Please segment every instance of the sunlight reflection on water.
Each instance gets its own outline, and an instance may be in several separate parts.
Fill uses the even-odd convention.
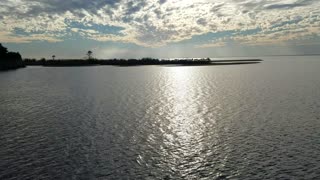
[[[163,158],[170,159],[170,167],[174,172],[179,172],[182,177],[187,175],[194,170],[200,167],[205,160],[205,155],[200,154],[204,151],[205,147],[203,139],[206,136],[205,131],[205,118],[210,118],[213,122],[215,117],[205,117],[208,113],[208,109],[209,109],[202,99],[206,93],[204,88],[199,88],[201,82],[201,73],[198,69],[187,67],[178,67],[174,68],[168,68],[165,73],[166,77],[166,82],[167,84],[163,90],[161,98],[167,98],[162,101],[166,103],[160,106],[161,114],[165,114],[166,115],[159,118],[165,118],[167,123],[159,126],[169,128],[162,131],[164,139]],[[192,166],[190,166],[190,161],[192,161]]]
[[[257,65],[193,67],[168,66],[114,67],[27,68],[14,71],[0,73],[0,179],[209,179],[294,179],[299,176],[308,179],[319,179],[319,141],[320,118],[319,113],[320,81],[317,77],[319,64],[317,57],[307,61],[303,59],[264,62]]]

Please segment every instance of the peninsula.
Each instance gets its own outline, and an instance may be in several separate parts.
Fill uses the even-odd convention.
[[[100,60],[96,59],[80,60],[73,59],[55,60],[32,60],[28,59],[23,62],[28,66],[46,66],[48,67],[53,66],[57,67],[70,66],[97,66],[101,65],[122,66],[131,66],[154,65],[167,65],[188,66],[199,66],[204,65],[202,66],[217,65],[223,65],[246,64],[250,64],[259,63],[263,60],[257,59],[248,59],[226,60],[218,60],[216,61],[209,58],[201,59],[189,58],[191,59],[163,59],[145,58],[140,59],[116,59]]]
[[[26,59],[22,60],[20,53],[16,52],[10,52],[4,47],[0,43],[0,70],[6,70],[15,69],[28,66],[34,66],[57,67],[84,66],[100,66],[104,65],[117,66],[131,66],[154,65],[181,66],[200,66],[223,65],[250,64],[260,63],[263,60],[257,59],[247,59],[225,60],[213,60],[209,58],[195,58],[173,59],[157,59],[153,58],[131,59],[96,59],[92,57],[92,51],[88,51],[87,56],[88,54],[88,59],[55,59],[55,55],[52,56],[52,60],[47,60],[43,58],[39,60],[33,59]]]

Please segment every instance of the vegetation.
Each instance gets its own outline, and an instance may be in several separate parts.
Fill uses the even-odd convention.
[[[213,61],[209,58],[205,58],[199,59],[200,58],[182,59],[156,59],[147,57],[140,59],[116,59],[100,60],[93,58],[93,52],[91,51],[86,52],[87,58],[86,60],[77,59],[73,59],[55,60],[55,55],[52,56],[52,60],[47,60],[43,57],[41,60],[31,59],[25,59],[24,61],[26,65],[33,66],[85,66],[102,65],[125,66],[153,65],[179,65],[184,66],[193,65],[221,65],[242,64],[246,64],[259,63],[260,59],[242,60],[227,60]]]
[[[222,65],[243,64],[247,64],[258,63],[262,60],[257,59],[243,60],[227,60],[213,61],[209,58],[201,59],[172,59],[174,60],[164,59],[145,58],[139,59],[117,59],[99,60],[92,58],[85,60],[70,59],[60,60],[47,60],[43,59],[38,61],[34,59],[25,59],[26,65],[31,65],[54,66],[88,66],[101,65],[124,66],[129,66],[152,65],[177,65],[186,66],[191,65],[189,66],[202,65]]]
[[[91,51],[89,51],[87,52],[88,60],[93,60],[92,54],[94,53]]]
[[[27,59],[29,58],[25,59],[24,60],[25,65],[30,66],[41,66],[45,64],[46,60],[45,58],[41,58],[40,60],[32,59]]]
[[[124,59],[120,59],[104,60],[98,60],[98,63],[101,65],[108,65],[127,66],[147,65],[201,65],[210,64],[212,60],[208,59],[173,59],[175,60],[164,59],[160,60],[160,59],[147,58],[143,58],[141,59],[127,59],[129,60]]]
[[[17,52],[10,52],[6,49],[8,48],[3,47],[1,43],[0,45],[0,70],[4,70],[15,69],[23,67],[25,67],[25,65],[20,54]]]
[[[81,66],[100,65],[104,65],[123,66],[128,66],[149,65],[191,65],[210,64],[212,60],[208,59],[185,59],[167,60],[163,60],[150,58],[134,59],[119,59],[99,60],[91,58],[87,60],[66,59],[64,60],[49,60],[49,61],[44,59],[40,60],[32,59],[25,59],[24,62],[28,65],[56,66]]]
[[[46,66],[88,66],[99,65],[96,61],[92,60],[74,60],[70,59],[72,60],[53,60],[41,62],[41,65]]]

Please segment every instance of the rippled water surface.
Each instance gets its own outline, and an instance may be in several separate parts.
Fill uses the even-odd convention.
[[[99,67],[64,67],[58,68],[30,67],[14,71],[0,72],[0,179],[320,179],[320,57],[280,57],[264,58],[264,63],[247,65],[181,67],[177,66]]]

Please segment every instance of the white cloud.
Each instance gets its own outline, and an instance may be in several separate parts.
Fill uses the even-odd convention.
[[[220,38],[218,39],[217,39],[211,42],[203,44],[197,45],[195,45],[195,48],[209,48],[222,47],[226,46],[227,42],[226,44],[227,38]]]
[[[34,41],[39,41],[56,42],[60,42],[64,40],[59,39],[54,36],[47,35],[41,34],[36,34],[28,36],[17,36],[8,32],[0,32],[0,42],[13,43],[28,43]]]
[[[0,2],[0,40],[3,42],[28,42],[34,40],[46,40],[52,42],[60,40],[71,31],[87,38],[99,41],[117,41],[134,43],[143,46],[161,46],[168,43],[177,42],[191,38],[196,35],[205,34],[209,32],[231,31],[229,30],[239,31],[261,28],[261,32],[246,35],[236,34],[229,39],[241,42],[245,44],[266,44],[279,43],[295,39],[301,39],[320,34],[319,26],[320,14],[320,2],[316,0],[226,0],[197,0],[191,1],[173,0],[169,1],[147,0],[138,1],[128,0],[89,1],[83,0],[74,1],[56,0],[23,0],[4,0]],[[91,25],[113,26],[125,28],[118,34],[112,34],[101,32]],[[225,42],[212,43],[210,39],[206,43],[197,47],[202,47],[223,46]],[[15,35],[15,28],[21,29],[32,35]],[[69,22],[76,22],[88,28],[76,27],[72,27]],[[301,21],[293,22],[297,19]]]

